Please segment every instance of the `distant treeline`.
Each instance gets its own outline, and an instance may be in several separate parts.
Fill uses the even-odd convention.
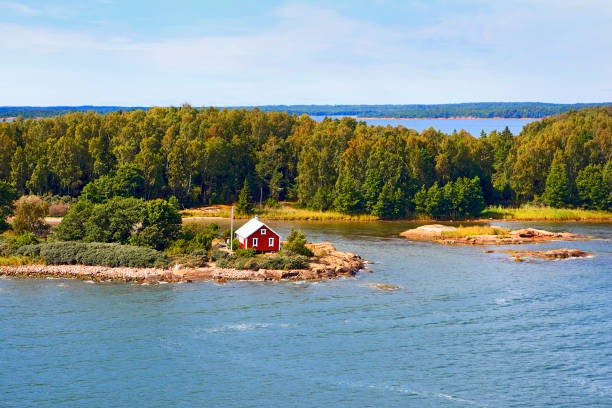
[[[352,118],[328,119],[318,122],[305,115],[242,109],[194,108],[186,104],[180,108],[157,108],[107,113],[72,113],[47,119],[0,122],[0,180],[8,181],[22,194],[86,196],[90,201],[101,202],[118,195],[149,199],[175,197],[183,207],[235,202],[240,196],[273,204],[281,200],[296,200],[304,207],[321,210],[334,209],[351,214],[368,213],[384,218],[398,218],[415,215],[457,219],[477,215],[485,204],[518,204],[536,200],[558,207],[566,206],[609,209],[612,203],[612,107],[595,107],[569,112],[528,124],[517,137],[507,129],[477,138],[463,131],[448,135],[431,128],[420,132],[400,126],[369,126]]]
[[[263,112],[285,112],[299,115],[306,114],[314,116],[347,116],[370,117],[415,118],[441,118],[464,117],[489,118],[499,117],[504,118],[541,118],[587,107],[612,105],[612,103],[594,103],[560,104],[529,102],[522,103],[512,102],[493,103],[485,102],[483,103],[461,103],[457,104],[411,105],[270,105],[257,107]],[[0,107],[0,117],[16,117],[21,116],[25,118],[52,117],[74,112],[84,112],[91,111],[102,114],[115,111],[128,111],[136,109],[149,109],[142,107],[101,106],[79,106],[31,107]],[[237,106],[228,109],[253,109],[253,106]]]

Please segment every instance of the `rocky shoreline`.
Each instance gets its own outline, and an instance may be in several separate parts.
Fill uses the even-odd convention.
[[[523,244],[543,242],[554,240],[572,240],[588,238],[582,235],[565,232],[558,233],[530,228],[509,231],[503,235],[476,235],[460,237],[445,238],[445,235],[450,235],[460,229],[455,227],[437,224],[423,226],[405,231],[399,234],[406,238],[414,240],[428,240],[447,245],[496,245]]]
[[[351,253],[338,251],[329,243],[309,244],[314,251],[322,255],[310,259],[308,269],[282,270],[268,270],[264,269],[254,270],[245,270],[217,268],[213,263],[205,267],[197,268],[173,268],[169,269],[120,267],[116,268],[100,266],[72,265],[47,265],[35,264],[16,266],[0,266],[0,275],[25,278],[70,278],[95,281],[115,281],[145,283],[174,282],[188,282],[206,280],[228,281],[233,280],[252,280],[257,281],[276,280],[291,280],[295,281],[306,280],[331,279],[341,276],[353,276],[365,267],[365,260],[357,255]]]

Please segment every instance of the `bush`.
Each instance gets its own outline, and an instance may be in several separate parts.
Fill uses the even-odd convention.
[[[227,259],[231,257],[232,256],[229,252],[220,250],[216,249],[218,250],[213,250],[211,254],[211,259],[214,261],[218,261],[223,259]]]
[[[35,235],[29,232],[25,232],[20,235],[13,236],[9,237],[8,242],[7,240],[9,246],[14,249],[19,248],[26,245],[31,245],[38,244],[39,242]]]
[[[251,270],[264,269],[283,270],[290,269],[304,269],[308,267],[308,258],[302,255],[288,254],[279,254],[272,256],[268,256],[246,257],[235,254],[231,254],[224,252],[225,256],[217,254],[216,263],[217,267],[227,269],[231,268],[236,269],[253,269]],[[212,258],[215,259],[215,253]]]
[[[152,267],[167,268],[170,260],[164,253],[148,248],[122,245],[114,243],[93,243],[71,242],[57,242],[55,243],[22,246],[15,252],[19,255],[30,257],[40,257],[48,264],[72,264],[95,265],[113,267]]]
[[[288,237],[288,242],[283,245],[283,250],[289,251],[294,253],[308,257],[312,257],[314,254],[310,249],[305,246],[306,242],[306,236],[300,231],[296,231],[292,229],[290,234]]]
[[[239,248],[235,250],[235,253],[237,257],[247,258],[251,258],[255,256],[256,252],[254,248]]]
[[[16,233],[21,234],[26,232],[30,232],[39,235],[47,234],[49,227],[44,218],[48,213],[49,205],[38,196],[30,195],[19,198],[15,204],[15,208],[13,224],[13,229]]]

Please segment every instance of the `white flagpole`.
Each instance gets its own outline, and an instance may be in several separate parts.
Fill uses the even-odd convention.
[[[231,214],[231,219],[230,238],[230,252],[233,252],[233,220],[234,212],[234,208],[232,205]]]

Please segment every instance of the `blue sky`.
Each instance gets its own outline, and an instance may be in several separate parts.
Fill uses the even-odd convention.
[[[177,105],[187,102],[197,106],[204,105],[440,103],[491,101],[596,102],[612,101],[612,0],[603,0],[409,1],[376,0],[366,1],[121,1],[115,0],[65,1],[0,1],[0,52],[4,57],[0,63],[0,105]]]

